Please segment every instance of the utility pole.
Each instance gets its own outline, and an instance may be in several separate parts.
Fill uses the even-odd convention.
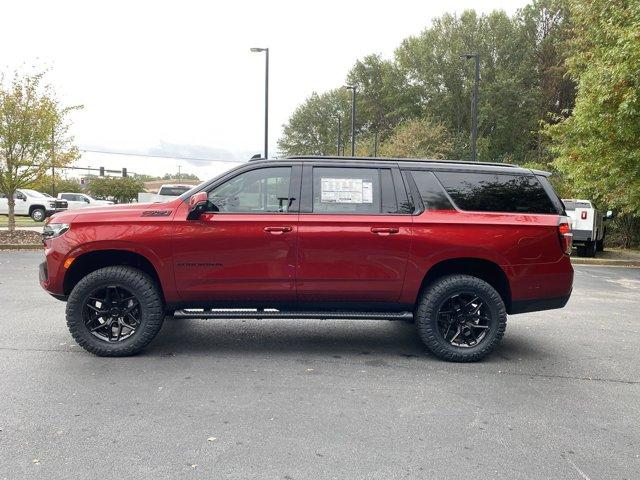
[[[264,140],[264,159],[268,158],[268,114],[269,92],[269,48],[254,48],[256,47],[250,49],[251,52],[265,52],[265,107]]]
[[[337,156],[341,156],[341,150],[342,128],[342,124],[341,117],[338,117],[338,127],[337,146]]]
[[[181,165],[178,165],[178,183],[180,183],[181,179]]]
[[[356,92],[357,88],[355,85],[353,86],[348,85],[344,87],[348,90],[351,90],[352,94],[351,122],[351,157],[355,156],[355,129],[356,107]]]
[[[471,117],[471,161],[477,161],[477,142],[478,120],[478,98],[480,62],[480,58],[479,54],[464,54],[459,57],[467,59],[473,58],[475,61],[475,73],[474,84],[472,94]]]

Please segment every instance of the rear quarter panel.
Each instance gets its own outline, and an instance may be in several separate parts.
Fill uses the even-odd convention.
[[[408,303],[415,302],[423,279],[431,267],[444,260],[459,258],[476,258],[490,261],[500,266],[508,278],[513,300],[548,298],[565,295],[571,292],[572,271],[568,256],[561,252],[557,229],[558,215],[447,211],[427,211],[414,218],[412,247],[410,252],[403,298]]]

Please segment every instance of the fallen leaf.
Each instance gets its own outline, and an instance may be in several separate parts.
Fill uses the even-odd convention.
[[[215,437],[208,437],[207,440],[209,442],[213,442],[217,440],[217,438]]]

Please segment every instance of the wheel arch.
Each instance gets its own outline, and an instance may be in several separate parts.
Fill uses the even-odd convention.
[[[28,215],[30,216],[34,210],[39,209],[41,209],[45,211],[45,213],[47,209],[46,208],[44,205],[34,204],[36,205],[31,205],[29,206]]]
[[[65,297],[69,295],[75,286],[83,277],[96,270],[110,266],[117,266],[121,265],[128,266],[139,269],[151,277],[156,284],[164,302],[165,302],[162,284],[156,268],[150,260],[142,254],[128,250],[116,249],[106,249],[86,252],[75,258],[73,262],[68,269],[64,277],[63,288]]]
[[[471,257],[460,257],[442,260],[431,266],[424,276],[419,291],[421,292],[429,285],[439,278],[449,275],[456,274],[467,274],[482,279],[491,285],[499,293],[506,307],[507,313],[511,313],[512,302],[511,291],[508,278],[504,270],[496,263],[486,259]]]

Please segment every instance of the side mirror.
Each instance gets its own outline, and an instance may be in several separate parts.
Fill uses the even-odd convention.
[[[207,206],[208,202],[208,192],[198,192],[190,197],[189,202],[189,212],[187,216],[187,220],[194,220],[198,219],[205,210]]]
[[[614,217],[613,212],[612,210],[609,210],[606,212],[605,219],[612,219]]]

